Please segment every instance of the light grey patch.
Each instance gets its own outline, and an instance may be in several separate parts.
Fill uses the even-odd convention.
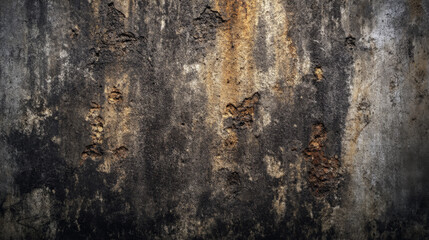
[[[266,72],[273,61],[272,62],[272,58],[270,62],[269,54],[268,54],[266,41],[267,37],[266,23],[264,19],[263,18],[259,18],[258,23],[257,30],[256,45],[255,43],[254,53],[255,63],[258,69],[263,71]]]

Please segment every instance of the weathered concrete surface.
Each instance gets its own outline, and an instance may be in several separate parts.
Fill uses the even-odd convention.
[[[142,1],[136,0],[73,0],[69,1],[17,0],[0,2],[0,54],[0,231],[1,239],[131,239],[415,239],[429,238],[428,220],[429,210],[429,1],[421,0],[352,1],[210,0],[181,1],[177,0]]]

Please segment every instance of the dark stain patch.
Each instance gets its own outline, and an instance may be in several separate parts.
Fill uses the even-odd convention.
[[[345,46],[350,50],[354,50],[356,46],[356,39],[353,37],[352,36],[348,36],[347,38],[346,36],[345,42]]]
[[[122,102],[123,99],[121,91],[117,88],[115,87],[114,86],[109,94],[108,98],[108,102],[111,104],[114,104]]]
[[[124,13],[123,13],[116,8],[115,7],[114,3],[112,2],[111,2],[107,4],[109,8],[108,9],[108,14],[115,19],[117,19],[121,18],[121,19],[125,18],[125,17]]]
[[[313,125],[310,140],[308,147],[304,150],[304,154],[309,164],[308,179],[312,191],[314,195],[319,197],[324,196],[328,193],[334,191],[338,186],[340,182],[340,172],[339,174],[340,162],[338,157],[329,157],[325,155],[325,144],[327,140],[327,133],[325,128],[323,124],[320,123]]]
[[[257,91],[249,98],[245,98],[237,107],[233,104],[227,104],[225,112],[229,117],[223,121],[227,129],[243,129],[250,128],[254,120],[255,108],[260,99],[260,95]]]
[[[229,174],[227,178],[227,183],[230,185],[239,185],[241,183],[240,176],[238,172],[233,172]]]
[[[242,186],[241,178],[239,173],[234,171],[235,172],[229,172],[224,174],[226,174],[225,189],[225,196],[227,199],[233,197],[231,198],[239,197],[238,195],[242,190]]]
[[[63,191],[63,185],[67,177],[69,170],[64,160],[60,156],[58,146],[47,137],[32,134],[27,135],[18,131],[13,131],[8,136],[6,140],[9,146],[15,148],[14,155],[18,171],[14,175],[14,181],[22,195],[28,193],[37,188],[46,187],[57,190],[58,192]],[[49,122],[44,126],[56,127],[56,122],[48,120]]]
[[[125,18],[126,17],[124,13],[123,12],[119,10],[115,7],[113,2],[112,2],[108,3],[108,5],[110,14],[112,14],[116,16],[118,16],[122,18]]]
[[[424,13],[424,9],[421,0],[408,0],[409,7],[410,11],[410,14],[413,19],[420,17]]]

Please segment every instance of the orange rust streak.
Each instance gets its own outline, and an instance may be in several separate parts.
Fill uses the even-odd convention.
[[[340,164],[339,160],[335,157],[327,157],[324,152],[325,148],[325,144],[327,140],[327,133],[325,127],[321,124],[315,124],[312,129],[311,140],[308,147],[304,152],[307,159],[310,163],[309,175],[308,179],[313,193],[317,196],[322,196],[328,192],[335,190],[338,185],[340,181],[340,176],[339,172]]]
[[[226,106],[226,103],[237,103],[243,96],[253,92],[254,79],[253,81],[254,67],[253,54],[254,36],[256,25],[256,15],[257,10],[255,1],[249,1],[235,0],[233,1],[219,1],[216,7],[220,13],[226,15],[227,21],[224,27],[218,32],[218,40],[221,59],[221,66],[220,81],[221,85],[220,92],[220,103]]]

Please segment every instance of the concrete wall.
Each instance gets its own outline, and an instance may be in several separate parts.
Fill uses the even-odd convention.
[[[18,0],[0,2],[0,239],[383,239],[429,239],[429,32],[429,1],[311,0],[198,0],[192,1],[170,0],[73,0],[67,1]]]

